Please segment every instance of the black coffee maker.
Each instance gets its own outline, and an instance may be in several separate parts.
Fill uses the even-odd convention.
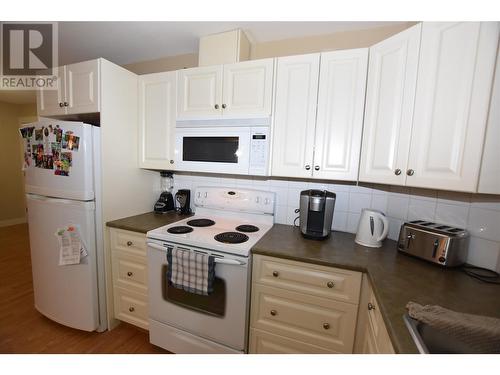
[[[171,211],[175,210],[174,198],[171,192],[173,186],[172,181],[173,176],[171,172],[160,171],[161,181],[161,192],[160,196],[154,206],[154,212],[162,214]]]
[[[190,202],[190,190],[188,189],[181,189],[176,193],[175,198],[178,203],[178,210],[180,214],[189,214],[191,213]]]

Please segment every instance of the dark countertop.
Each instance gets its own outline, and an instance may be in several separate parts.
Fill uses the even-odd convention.
[[[419,353],[405,326],[403,319],[407,302],[412,301],[422,304],[433,304],[457,311],[500,318],[500,285],[487,284],[468,276],[459,270],[442,268],[436,265],[399,253],[396,248],[396,241],[385,240],[382,248],[371,248],[360,246],[354,242],[355,235],[342,232],[333,232],[329,239],[322,241],[307,240],[302,237],[299,229],[286,225],[275,224],[272,229],[251,249],[253,253],[354,270],[367,273],[370,280],[389,334],[396,352],[401,353]]]
[[[186,218],[193,215],[181,215],[174,211],[163,214],[158,214],[151,212],[146,213],[125,218],[112,221],[106,223],[107,227],[111,227],[126,230],[142,233],[146,233],[150,230],[166,225],[167,225]]]

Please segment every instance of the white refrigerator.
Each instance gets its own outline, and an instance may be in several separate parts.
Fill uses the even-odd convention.
[[[103,315],[105,300],[102,239],[102,229],[100,217],[100,128],[84,123],[44,119],[37,123],[25,124],[20,128],[24,152],[25,186],[27,205],[35,306],[38,311],[47,317],[61,324],[85,331],[104,330],[106,323]],[[73,264],[61,263],[61,240],[59,236],[63,228],[76,231],[82,248],[79,261]]]

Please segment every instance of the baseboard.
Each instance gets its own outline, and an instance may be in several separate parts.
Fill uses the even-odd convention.
[[[0,227],[3,227],[15,225],[25,223],[27,222],[26,217],[21,217],[12,219],[4,220],[0,220]]]

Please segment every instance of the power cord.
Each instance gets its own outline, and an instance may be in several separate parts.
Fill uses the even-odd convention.
[[[500,274],[496,272],[489,269],[484,268],[466,264],[461,267],[463,272],[472,277],[484,282],[494,284],[500,284]]]

